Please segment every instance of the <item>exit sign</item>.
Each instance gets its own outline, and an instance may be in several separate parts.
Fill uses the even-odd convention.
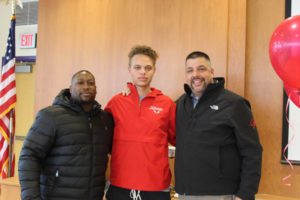
[[[28,48],[35,48],[36,46],[36,33],[22,33],[21,35],[20,33],[19,48],[23,49]]]

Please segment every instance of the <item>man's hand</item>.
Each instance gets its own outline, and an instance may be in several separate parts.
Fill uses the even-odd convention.
[[[126,86],[122,92],[120,93],[124,96],[128,96],[131,92],[130,89]]]
[[[233,200],[242,200],[242,199],[236,196],[235,195],[235,199]]]

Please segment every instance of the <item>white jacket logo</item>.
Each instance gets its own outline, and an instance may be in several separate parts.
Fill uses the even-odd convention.
[[[162,110],[163,112],[163,108],[161,108],[154,106],[152,106],[148,109],[153,110],[154,113],[157,114],[159,114]]]
[[[219,109],[218,105],[210,105],[210,108],[213,110],[218,110]]]

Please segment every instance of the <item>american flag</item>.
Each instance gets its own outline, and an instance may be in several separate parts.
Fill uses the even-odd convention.
[[[15,15],[13,15],[9,32],[9,37],[8,35],[5,57],[3,57],[2,64],[0,82],[0,133],[1,131],[0,138],[0,176],[3,178],[9,177],[14,175],[14,157],[12,149],[13,145],[14,135],[13,131],[9,131],[14,129],[14,109],[16,102],[16,93],[15,70],[15,26],[16,20]],[[9,172],[9,165],[11,165],[11,169]]]

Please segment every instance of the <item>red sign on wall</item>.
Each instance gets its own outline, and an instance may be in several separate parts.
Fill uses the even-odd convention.
[[[36,46],[36,33],[27,33],[25,34],[20,34],[20,41],[19,48],[35,48]]]

